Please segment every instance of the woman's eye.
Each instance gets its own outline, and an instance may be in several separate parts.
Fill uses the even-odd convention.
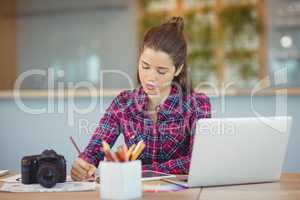
[[[148,66],[142,65],[142,68],[145,69],[150,69],[150,67]]]
[[[163,75],[167,73],[167,70],[165,69],[159,69],[157,70],[159,74]]]

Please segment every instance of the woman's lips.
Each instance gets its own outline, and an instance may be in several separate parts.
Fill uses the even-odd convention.
[[[146,83],[145,85],[148,90],[154,90],[156,88],[155,84],[151,83]]]

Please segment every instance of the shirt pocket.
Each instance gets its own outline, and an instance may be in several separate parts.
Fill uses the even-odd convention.
[[[185,130],[185,123],[183,119],[179,118],[169,118],[160,128],[161,149],[161,152],[164,160],[169,160],[175,154],[181,154],[181,153],[179,149],[186,139]]]
[[[124,137],[126,144],[132,146],[130,145],[136,144],[136,143],[144,138],[143,129],[142,124],[133,120],[125,120],[127,121],[123,121],[122,126],[123,127],[122,129]]]

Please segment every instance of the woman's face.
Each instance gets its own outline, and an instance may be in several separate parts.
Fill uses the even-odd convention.
[[[157,51],[151,48],[145,47],[140,57],[139,62],[139,77],[143,88],[145,92],[149,95],[159,95],[164,92],[168,91],[171,85],[173,78],[179,74],[182,68],[176,71],[175,67],[171,58],[168,54],[162,51]]]

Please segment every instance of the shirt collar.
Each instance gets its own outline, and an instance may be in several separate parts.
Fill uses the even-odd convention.
[[[180,106],[178,106],[179,102],[180,92],[181,90],[176,87],[178,86],[173,85],[172,84],[170,93],[166,99],[158,106],[158,110],[163,114],[161,115],[167,115],[173,112],[177,112],[180,110],[178,110]],[[149,103],[149,98],[145,91],[144,91],[143,87],[139,87],[137,91],[137,95],[135,95],[136,99],[137,107],[140,112],[142,112],[146,111]]]

